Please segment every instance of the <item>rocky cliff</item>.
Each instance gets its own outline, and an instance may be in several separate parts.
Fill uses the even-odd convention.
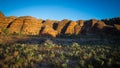
[[[109,35],[107,34],[114,35],[120,35],[120,17],[110,19],[98,20],[94,19],[88,20],[82,20],[74,21],[65,19],[61,21],[51,20],[47,20],[37,19],[33,17],[29,16],[18,17],[14,16],[6,17],[1,11],[0,14],[0,34],[3,35],[1,34],[20,35],[42,35],[56,37],[60,35],[72,35],[89,34],[96,34]]]

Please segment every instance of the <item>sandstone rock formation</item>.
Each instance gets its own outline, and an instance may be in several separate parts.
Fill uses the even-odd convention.
[[[120,17],[118,17],[109,19],[105,19],[101,20],[106,23],[105,24],[114,26],[114,24],[120,24]]]
[[[96,22],[92,28],[93,31],[98,32],[103,30],[107,25],[102,21],[97,21],[99,22]]]
[[[79,20],[75,23],[77,23],[77,25],[75,25],[74,30],[74,34],[77,35],[81,33],[81,30],[84,25],[84,20]]]
[[[57,21],[47,19],[47,21],[46,19],[44,23],[43,21],[43,26],[48,26],[53,27],[53,24]]]
[[[75,21],[65,19],[61,21],[53,20],[46,19],[48,20],[37,19],[33,17],[29,16],[24,16],[20,17],[12,16],[8,17],[4,16],[4,15],[1,11],[0,14],[0,32],[1,36],[3,34],[9,34],[26,35],[48,35],[54,37],[56,37],[60,35],[66,35],[70,34],[71,35],[88,34],[105,34],[109,35],[107,34],[116,35],[120,35],[120,17],[110,19],[100,20],[93,19],[89,20],[79,20],[75,22]]]
[[[114,24],[114,26],[116,29],[116,30],[120,31],[120,24]]]
[[[9,33],[12,34],[19,34],[21,31],[21,27],[23,26],[23,22],[24,18],[17,18],[17,19],[10,23],[8,27],[6,28],[9,28]]]
[[[23,22],[23,26],[21,27],[22,33],[22,34],[33,35],[39,35],[39,31],[41,30],[42,24],[42,20],[37,20],[36,18],[30,17],[31,18],[26,17]]]
[[[8,27],[12,24],[11,23],[18,17],[12,16],[8,17],[0,17],[0,30],[1,32],[0,33],[2,33],[6,31],[7,29],[8,31]]]
[[[77,23],[73,21],[71,21],[70,23],[69,21],[68,27],[66,29],[65,34],[74,34],[74,28]]]
[[[43,29],[40,31],[40,34],[49,36],[56,37],[58,33],[58,32],[49,26],[45,26],[41,28]]]
[[[58,26],[56,30],[58,31],[58,34],[64,34],[67,26],[68,26],[69,22],[69,20],[65,19],[61,21],[58,23]]]
[[[99,21],[94,25],[99,29],[103,29],[106,25],[103,21]]]
[[[4,15],[0,10],[0,17],[4,17]]]

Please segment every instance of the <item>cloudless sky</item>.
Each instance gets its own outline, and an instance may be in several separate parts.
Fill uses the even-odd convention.
[[[86,20],[94,18],[99,19],[109,18],[116,17],[120,17],[120,0],[0,0],[0,11],[1,11],[7,16],[32,16],[38,18],[45,19],[43,20],[47,19],[60,20],[64,19],[77,20],[81,19]]]

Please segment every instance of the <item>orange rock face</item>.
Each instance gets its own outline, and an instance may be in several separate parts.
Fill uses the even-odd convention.
[[[24,19],[23,24],[22,28],[21,26],[22,32],[22,34],[29,35],[39,35],[39,33],[41,29],[42,24],[42,20],[38,20],[35,18],[32,17]]]
[[[12,34],[19,34],[21,31],[21,27],[23,26],[23,22],[24,18],[18,18],[14,21],[10,23],[12,24],[9,24],[8,29],[9,27],[9,33]]]
[[[48,26],[53,27],[53,24],[57,21],[47,19],[43,24],[43,26]]]
[[[51,35],[49,36],[56,37],[57,36],[58,32],[49,26],[45,26],[45,28],[44,26],[41,32],[42,35]]]
[[[93,19],[92,19],[90,23],[91,27],[93,27],[98,21],[99,20]]]
[[[84,20],[78,20],[77,23],[77,25],[82,26],[80,27],[84,26]]]
[[[83,20],[79,20],[78,22],[77,20],[77,24],[74,28],[74,34],[76,35],[80,34],[81,30],[84,25],[84,21]]]
[[[65,19],[61,21],[58,23],[58,25],[57,30],[60,35],[61,33],[64,34],[67,26],[68,26],[67,23],[69,23],[69,20]]]
[[[120,35],[120,17],[116,18],[114,18],[106,20],[98,20],[94,19],[88,20],[84,21],[86,20],[79,20],[75,22],[75,21],[65,19],[61,21],[53,20],[46,19],[48,20],[37,19],[33,17],[29,16],[18,17],[12,16],[8,17],[4,16],[4,15],[1,11],[0,14],[0,34],[4,33],[6,30],[6,28],[9,32],[9,34],[14,34],[31,35],[50,35],[48,36],[56,37],[58,35],[73,34],[77,35],[82,34],[98,33],[101,34],[99,33],[104,34],[102,33],[109,34],[113,34]]]
[[[71,21],[66,29],[65,34],[74,34],[74,28],[77,23],[73,21]]]
[[[12,16],[10,17],[1,17],[0,20],[0,27],[5,28],[12,22],[14,21],[12,20],[14,20],[18,17]]]
[[[106,25],[103,21],[99,21],[93,26],[96,27],[98,29],[103,29]]]
[[[116,28],[119,32],[120,30],[120,24],[114,24],[115,30]]]
[[[12,16],[9,17],[0,17],[0,28],[1,32],[4,32],[4,30],[8,29],[10,24],[18,17]]]
[[[6,24],[5,20],[6,22],[6,17],[0,17],[0,28],[4,28],[5,27],[4,24]]]

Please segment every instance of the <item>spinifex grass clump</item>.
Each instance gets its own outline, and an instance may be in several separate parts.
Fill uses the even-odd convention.
[[[74,43],[71,45],[66,46],[64,45],[58,45],[54,44],[51,42],[46,42],[43,44],[36,44],[34,45],[22,44],[6,45],[0,44],[0,68],[30,68],[28,67],[37,68],[43,67],[62,68],[111,68],[116,67],[114,68],[120,67],[120,59],[119,61],[120,55],[120,49],[119,45],[118,47],[106,46],[98,45],[92,46],[94,45],[88,45],[80,46],[79,44],[75,43]]]

